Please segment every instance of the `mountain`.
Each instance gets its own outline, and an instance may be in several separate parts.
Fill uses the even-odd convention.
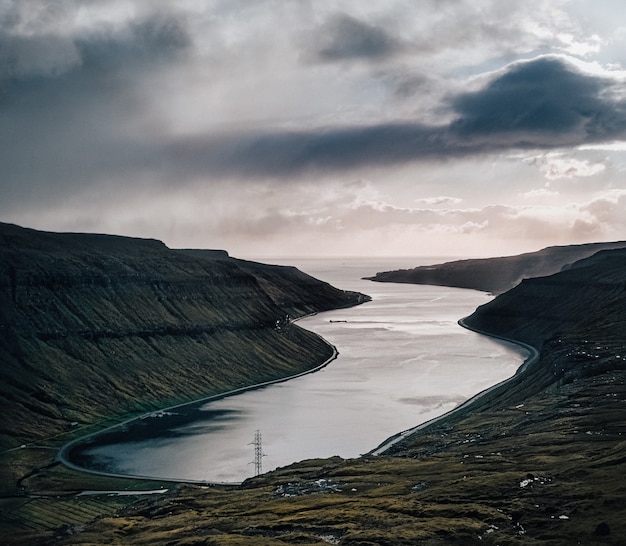
[[[0,447],[9,448],[36,440],[43,440],[80,427],[197,398],[264,381],[277,379],[314,368],[332,355],[333,349],[318,337],[295,326],[287,318],[360,303],[368,298],[360,294],[338,290],[291,267],[272,266],[231,258],[223,251],[169,249],[161,241],[105,235],[43,232],[0,223],[0,406],[1,414]]]
[[[626,315],[626,249],[599,252],[587,258],[578,261],[557,274],[523,280],[519,285],[478,309],[463,321],[470,327],[496,335],[521,341],[540,348],[555,337],[575,336],[601,343],[610,340],[625,343],[626,330],[620,330]]]
[[[626,249],[599,252],[552,276],[528,280],[479,309],[466,320],[467,325],[487,333],[504,336],[533,345],[539,353],[512,378],[460,409],[403,438],[382,455],[348,460],[337,458],[303,461],[246,481],[241,488],[209,489],[188,486],[170,494],[132,504],[112,517],[102,518],[59,539],[59,545],[100,544],[121,541],[127,544],[323,544],[404,546],[411,544],[447,545],[510,544],[528,545],[623,544],[626,531],[625,483],[623,476],[626,469],[624,401],[626,397]]]
[[[605,250],[578,261],[557,274],[527,280],[477,310],[463,322],[472,329],[529,344],[537,353],[509,380],[489,390],[455,412],[427,424],[414,433],[398,435],[402,439],[381,455],[346,460],[336,457],[303,461],[248,480],[239,487],[166,486],[170,490],[162,495],[110,497],[109,489],[150,489],[164,485],[77,474],[58,465],[41,468],[19,480],[27,494],[6,500],[2,506],[11,530],[7,544],[251,544],[434,545],[542,545],[599,544],[620,546],[626,536],[625,474],[626,422],[624,410],[626,391],[626,250]],[[92,499],[74,494],[80,489],[100,489],[102,494]]]
[[[474,289],[498,294],[506,291],[515,286],[524,279],[549,275],[559,272],[574,262],[592,255],[602,250],[626,248],[626,241],[548,247],[539,251],[512,256],[452,261],[437,265],[423,266],[410,269],[381,272],[367,279],[372,281],[439,285]]]

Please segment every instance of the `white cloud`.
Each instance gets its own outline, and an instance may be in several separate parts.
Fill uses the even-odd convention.
[[[605,170],[606,166],[601,163],[592,164],[586,160],[579,160],[571,159],[556,159],[550,162],[544,167],[543,171],[546,178],[552,180],[562,178],[585,177],[593,176],[598,174]]]
[[[590,150],[616,151],[626,151],[626,142],[622,141],[618,141],[614,142],[604,143],[599,144],[587,145],[580,146],[578,149],[583,151]]]
[[[577,39],[574,35],[567,33],[561,33],[556,36],[564,45],[564,50],[569,54],[583,57],[593,53],[597,53],[601,48],[603,44],[603,40],[597,35],[593,35],[589,37],[584,41]]]
[[[557,197],[560,195],[559,192],[553,191],[546,188],[540,188],[525,192],[520,194],[522,198],[529,199],[541,199]]]
[[[456,205],[462,202],[462,199],[454,197],[444,196],[436,196],[438,197],[419,198],[415,200],[415,203],[426,206],[449,205]]]
[[[581,211],[587,214],[606,230],[615,230],[621,227],[626,227],[626,189],[616,189],[597,193],[589,203],[581,207]]]
[[[606,164],[597,162],[593,163],[586,159],[582,160],[567,156],[566,152],[549,152],[544,154],[534,155],[525,157],[524,161],[531,164],[537,165],[547,180],[555,180],[564,178],[571,179],[577,177],[589,177],[597,175],[601,173],[606,169]]]
[[[465,233],[472,233],[482,231],[488,228],[489,224],[489,220],[485,220],[479,223],[475,222],[467,222],[460,226],[460,232]]]

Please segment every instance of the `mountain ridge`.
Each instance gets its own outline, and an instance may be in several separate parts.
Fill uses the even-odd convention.
[[[623,403],[626,398],[626,249],[599,251],[553,274],[525,280],[478,309],[464,321],[475,330],[536,346],[540,356],[507,382],[412,435],[405,435],[382,455],[346,460],[336,457],[303,461],[248,480],[239,487],[202,487],[186,485],[139,500],[112,500],[106,490],[138,488],[127,481],[79,475],[56,464],[22,474],[18,485],[28,493],[10,500],[9,526],[25,521],[34,526],[11,536],[13,544],[51,544],[68,545],[113,543],[136,544],[321,544],[406,546],[415,544],[442,545],[538,545],[603,544],[620,546],[626,534],[625,486],[624,482],[626,425]],[[101,490],[97,509],[75,493],[86,488]],[[70,515],[57,515],[61,505]],[[278,301],[279,288],[271,300]],[[145,489],[160,487],[152,482]]]
[[[0,357],[4,364],[0,373],[0,399],[3,415],[0,446],[9,447],[69,430],[71,423],[88,424],[110,416],[145,411],[264,380],[271,380],[314,368],[331,354],[332,349],[318,337],[291,324],[289,318],[338,307],[354,305],[367,300],[365,295],[338,290],[293,268],[267,265],[232,258],[224,251],[171,250],[160,241],[105,235],[48,233],[0,223]]]
[[[577,261],[590,256],[602,250],[626,248],[626,240],[603,243],[591,243],[576,245],[552,246],[533,252],[510,256],[487,258],[456,260],[444,263],[400,270],[381,272],[365,279],[380,282],[393,282],[415,284],[430,284],[474,289],[492,293],[497,295],[512,288],[524,279],[549,275],[556,273]]]

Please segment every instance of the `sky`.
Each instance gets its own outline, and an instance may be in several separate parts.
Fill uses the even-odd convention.
[[[271,256],[497,256],[537,250],[545,246],[626,239],[626,4],[621,0],[215,0],[0,0],[0,221],[48,231],[98,232],[160,239],[173,248],[218,248],[240,258]]]

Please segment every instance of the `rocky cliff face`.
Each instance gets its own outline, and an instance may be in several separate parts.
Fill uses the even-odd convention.
[[[315,336],[290,324],[286,318],[364,302],[365,296],[336,289],[293,268],[266,265],[233,259],[224,251],[171,250],[159,241],[102,235],[45,233],[0,223],[0,400],[2,416],[0,446],[15,446],[29,439],[46,438],[83,424],[176,403],[267,380],[276,379],[313,368],[331,355],[331,348]]]
[[[549,247],[539,251],[513,256],[494,258],[459,260],[431,266],[423,266],[412,269],[383,272],[378,273],[369,279],[374,281],[440,285],[474,289],[499,294],[511,289],[524,279],[555,274],[575,262],[603,250],[626,248],[626,241]]]

